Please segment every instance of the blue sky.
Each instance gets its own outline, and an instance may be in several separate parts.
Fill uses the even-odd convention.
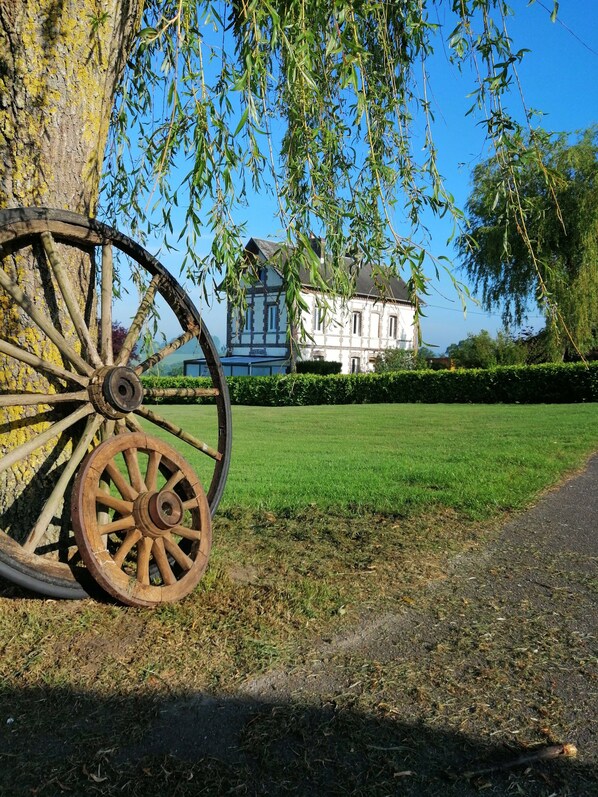
[[[511,4],[516,14],[509,20],[509,30],[514,42],[514,49],[525,47],[531,51],[525,56],[519,72],[527,106],[542,111],[545,115],[542,125],[546,130],[568,132],[583,129],[598,121],[598,4],[593,0],[561,0],[558,19],[553,24],[546,9],[552,6],[551,0],[543,0],[544,8],[538,3],[528,6],[521,0]],[[470,103],[464,96],[464,83],[446,61],[438,58],[431,75],[438,107],[435,133],[440,159],[440,169],[459,206],[464,207],[470,188],[470,174],[476,163],[487,154],[482,131],[462,116]],[[476,304],[468,303],[465,318],[460,302],[448,280],[432,283],[432,293],[428,299],[427,318],[422,321],[423,338],[428,343],[438,345],[441,350],[471,333],[484,329],[494,332],[502,327],[500,317],[487,315]],[[455,254],[444,246],[446,235],[440,224],[435,224],[432,231],[432,248],[435,254]],[[529,325],[538,328],[544,325],[534,306],[530,310]],[[519,96],[512,96],[511,107],[514,112],[521,107]]]
[[[582,129],[598,121],[598,2],[594,0],[561,0],[558,20],[553,24],[548,16],[553,0],[542,0],[529,5],[523,0],[513,0],[514,16],[510,19],[509,30],[516,50],[524,47],[530,50],[519,69],[526,105],[545,113],[542,125],[548,130],[569,132]],[[439,165],[447,187],[462,208],[468,196],[470,175],[475,164],[488,155],[482,130],[473,117],[464,117],[472,101],[466,96],[472,88],[471,77],[464,78],[448,63],[440,45],[429,66],[435,124],[434,135],[439,154]],[[422,321],[423,342],[443,353],[447,345],[464,338],[468,333],[486,329],[493,333],[502,327],[499,315],[489,315],[473,302],[467,301],[466,315],[449,277],[442,276],[430,282],[431,293],[427,300],[426,316]],[[275,217],[275,204],[273,198],[264,194],[254,198],[237,220],[246,221],[248,237],[276,238],[279,223]],[[197,288],[185,286],[199,305],[211,334],[225,341],[225,306],[213,300],[207,303],[197,298]],[[447,255],[452,258],[455,253],[445,244],[451,229],[440,220],[430,220],[429,227],[431,235],[430,249],[434,256]],[[163,263],[178,275],[177,254],[162,253]],[[539,329],[543,322],[535,308],[531,308],[527,324]],[[512,112],[519,113],[522,102],[517,94],[509,102]],[[121,321],[127,323],[127,308],[123,305]],[[207,253],[210,241],[205,239],[203,243]],[[457,268],[456,277],[463,279]]]

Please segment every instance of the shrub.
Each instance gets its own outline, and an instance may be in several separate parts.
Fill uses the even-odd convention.
[[[420,350],[416,351],[412,349],[388,348],[375,357],[373,365],[375,373],[383,373],[392,371],[413,370],[419,370],[428,368],[428,357],[434,353],[422,347]]]
[[[464,369],[452,371],[401,371],[376,374],[331,375],[297,374],[260,377],[231,377],[227,380],[232,404],[272,406],[292,406],[326,404],[377,403],[558,403],[598,401],[598,362],[587,365],[580,363],[547,364],[532,366],[510,366],[487,369]],[[201,387],[210,385],[208,378],[172,377],[146,377],[142,380],[147,387]],[[169,403],[209,403],[212,399],[192,398],[158,400]]]

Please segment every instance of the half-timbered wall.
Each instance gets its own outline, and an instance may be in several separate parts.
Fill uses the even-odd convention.
[[[355,297],[343,305],[325,307],[322,296],[316,291],[307,289],[301,294],[308,308],[303,314],[303,323],[313,340],[306,339],[299,344],[300,359],[321,359],[341,362],[343,373],[372,371],[374,357],[385,349],[393,347],[411,349],[416,347],[413,306],[405,302],[385,301],[364,297]],[[246,356],[291,357],[286,331],[287,319],[282,278],[276,269],[265,265],[259,270],[260,281],[247,290],[247,310],[244,321],[229,307],[227,337],[228,354]]]

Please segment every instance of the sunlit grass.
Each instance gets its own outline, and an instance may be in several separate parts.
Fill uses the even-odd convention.
[[[443,506],[476,518],[525,506],[536,493],[579,466],[598,445],[598,404],[573,405],[363,405],[274,408],[235,406],[233,410],[233,456],[223,507],[236,506],[276,510],[298,510],[314,504],[321,509],[365,509],[403,515]],[[210,409],[198,406],[160,406],[161,414],[209,441],[214,439]],[[202,474],[206,457],[181,443],[180,450]]]

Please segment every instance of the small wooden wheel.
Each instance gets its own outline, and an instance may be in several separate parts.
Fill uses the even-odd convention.
[[[71,514],[75,536],[83,561],[100,586],[113,597],[131,606],[146,607],[180,599],[195,588],[206,568],[211,546],[211,520],[209,504],[198,478],[191,467],[175,450],[159,439],[140,433],[123,433],[103,442],[86,457],[76,477],[72,492]]]

